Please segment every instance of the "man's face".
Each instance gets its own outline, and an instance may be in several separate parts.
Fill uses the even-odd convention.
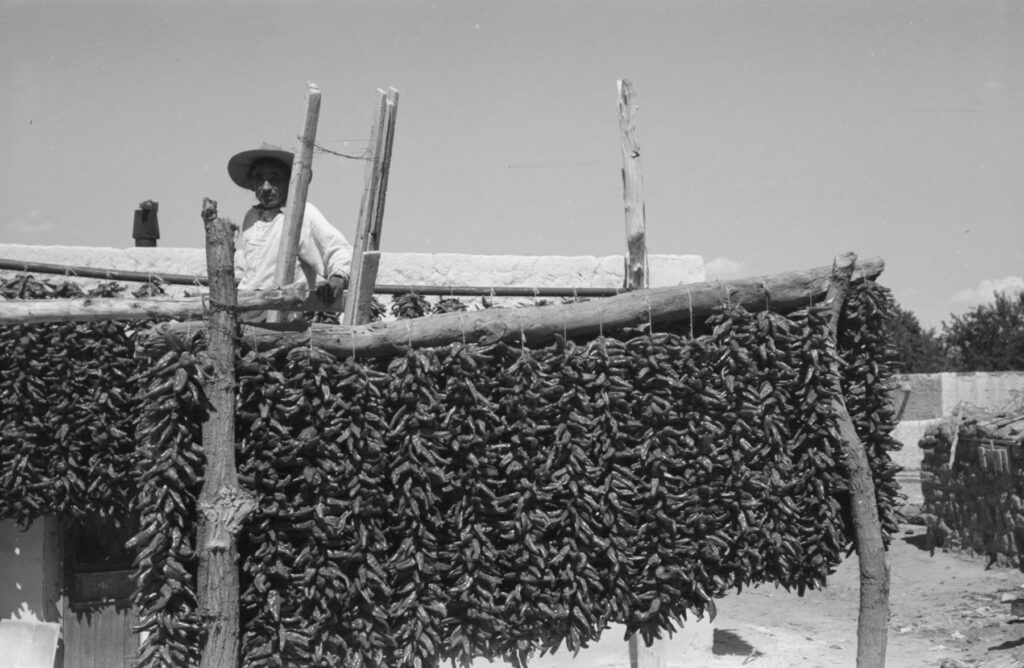
[[[282,206],[286,200],[290,175],[290,170],[277,160],[262,160],[254,163],[250,171],[250,186],[254,192],[259,203],[265,208],[274,208]]]

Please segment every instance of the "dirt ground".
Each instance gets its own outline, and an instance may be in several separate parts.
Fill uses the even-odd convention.
[[[1013,614],[1008,599],[1018,596],[1024,598],[1024,573],[1012,568],[994,566],[986,571],[987,558],[937,549],[932,557],[924,548],[924,527],[906,524],[888,552],[891,577],[887,666],[959,668],[964,667],[1007,668],[1024,666],[1024,618]],[[768,585],[722,599],[714,624],[714,641],[711,656],[679,660],[669,656],[668,665],[707,666],[711,668],[810,668],[855,665],[858,598],[857,558],[853,556],[843,563],[823,591],[808,592],[803,598]]]
[[[1010,598],[1024,597],[1024,573],[1001,565],[986,569],[987,558],[938,549],[932,557],[925,548],[924,527],[906,524],[894,540],[887,557],[890,568],[890,616],[886,665],[890,668],[1024,668],[1024,616],[1012,615]],[[856,665],[859,576],[856,555],[852,555],[834,573],[825,589],[799,596],[768,584],[719,599],[715,621],[695,623],[649,648],[640,648],[640,668],[851,668]],[[530,668],[629,668],[631,660],[621,627],[606,630],[599,641],[574,656],[563,651],[531,659]],[[508,664],[479,659],[472,668],[511,668]]]

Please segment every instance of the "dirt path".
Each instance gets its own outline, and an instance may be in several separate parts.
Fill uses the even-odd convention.
[[[985,568],[986,560],[938,550],[932,558],[923,548],[923,528],[908,525],[890,548],[891,591],[887,665],[895,668],[924,666],[1006,668],[1024,666],[1024,620],[1012,614],[1010,603],[1001,601],[1004,593],[1024,596],[1024,573],[1003,567]],[[857,559],[853,556],[840,566],[824,591],[810,592],[802,598],[775,587],[761,587],[722,599],[714,626],[714,649],[708,661],[672,664],[723,668],[738,666],[758,668],[855,666],[858,595]]]
[[[937,550],[933,557],[923,549],[923,527],[905,525],[888,553],[891,574],[890,615],[886,665],[890,668],[1024,668],[1024,619],[1011,614],[1011,603],[1003,601],[1003,594],[1024,596],[1024,573],[1003,566],[985,570],[986,559]],[[825,590],[809,592],[803,597],[772,586],[761,586],[718,601],[718,617],[710,624],[692,624],[686,630],[643,650],[642,667],[650,668],[853,668],[856,664],[856,633],[859,587],[856,556],[851,556],[836,571]],[[564,651],[530,660],[530,668],[629,668],[630,662],[621,626],[606,630],[601,640],[574,657]],[[472,668],[510,668],[509,664],[479,659]]]

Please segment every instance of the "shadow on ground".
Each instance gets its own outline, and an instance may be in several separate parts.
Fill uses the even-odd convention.
[[[719,656],[723,655],[746,656],[759,657],[764,655],[734,631],[727,629],[714,629],[712,653]]]

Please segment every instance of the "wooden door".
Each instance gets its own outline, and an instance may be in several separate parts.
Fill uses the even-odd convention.
[[[63,623],[63,668],[130,668],[139,649],[139,636],[131,630],[138,622],[138,614],[128,601],[132,590],[132,555],[124,546],[132,532],[128,527],[115,521],[96,518],[77,522],[69,528],[64,540],[65,586],[65,611]]]

